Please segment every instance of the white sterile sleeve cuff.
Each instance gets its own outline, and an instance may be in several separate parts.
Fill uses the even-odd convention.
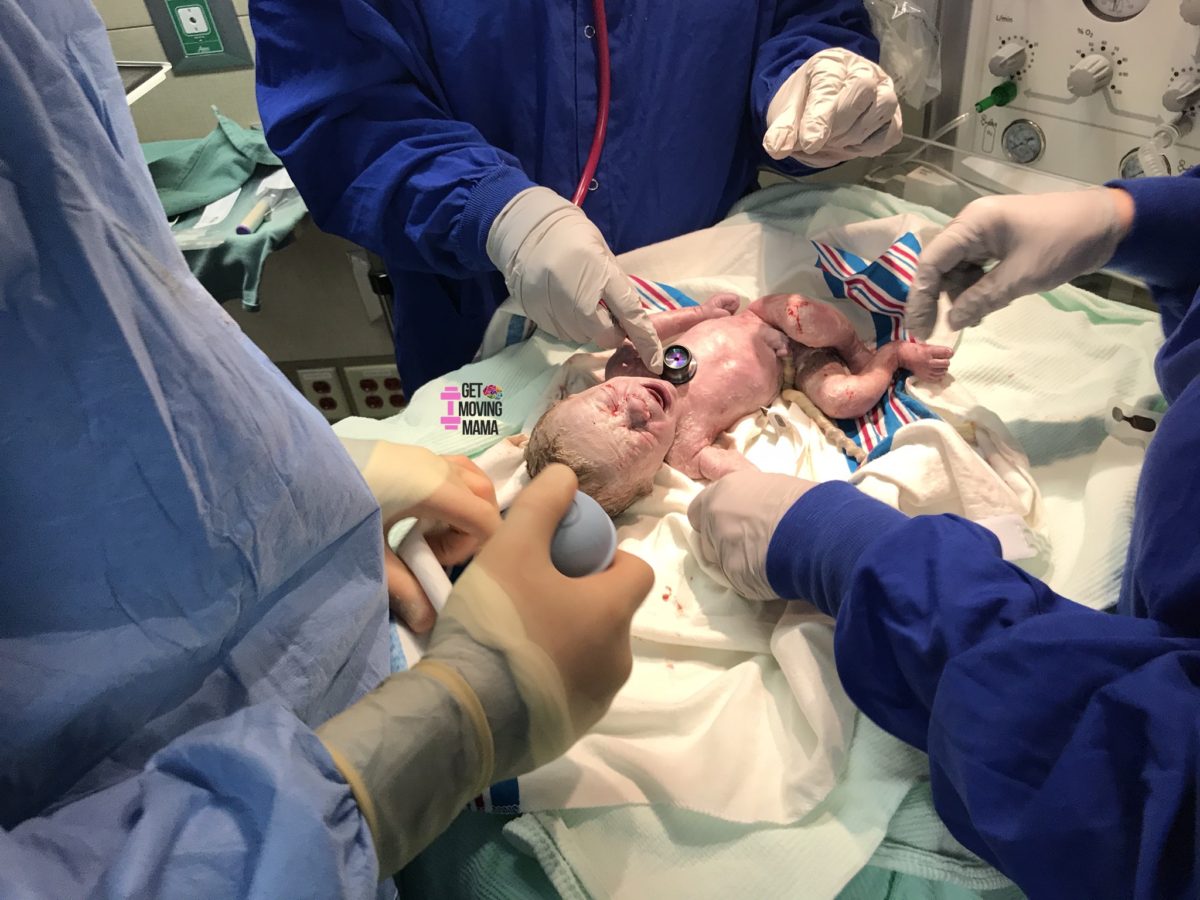
[[[550,189],[536,185],[518,193],[501,210],[490,227],[486,245],[487,256],[500,271],[506,275],[506,279],[522,245],[550,217],[556,213],[576,209],[571,203]]]

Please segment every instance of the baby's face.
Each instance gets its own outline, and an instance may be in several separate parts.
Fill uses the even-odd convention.
[[[679,397],[673,385],[655,378],[617,377],[564,400],[554,410],[552,427],[566,438],[576,452],[613,472],[613,476],[642,483],[651,481],[673,443],[680,412]]]

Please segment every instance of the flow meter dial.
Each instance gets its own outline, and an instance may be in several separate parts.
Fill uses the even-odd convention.
[[[1140,13],[1147,7],[1149,0],[1084,0],[1084,4],[1094,15],[1103,20],[1113,22],[1125,21],[1131,19]]]
[[[1139,148],[1134,148],[1127,153],[1121,160],[1119,168],[1119,174],[1122,179],[1128,180],[1143,177],[1145,173],[1141,162],[1139,159]],[[1171,171],[1170,163],[1164,155],[1163,161],[1167,171]]]
[[[1045,150],[1045,135],[1041,128],[1035,123],[1027,119],[1017,119],[1007,126],[1002,135],[1002,148],[1007,158],[1020,164],[1028,165],[1041,158]]]

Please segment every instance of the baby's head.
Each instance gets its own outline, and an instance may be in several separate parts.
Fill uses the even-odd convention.
[[[548,463],[564,463],[577,474],[580,489],[595,499],[613,518],[651,490],[653,479],[673,442],[679,414],[677,393],[671,383],[655,378],[616,377],[555,404],[536,422],[525,448],[525,460],[530,476],[536,476]]]

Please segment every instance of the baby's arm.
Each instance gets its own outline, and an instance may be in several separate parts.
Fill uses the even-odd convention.
[[[684,332],[698,323],[709,319],[726,317],[735,314],[740,307],[740,301],[734,294],[715,294],[699,306],[662,311],[649,317],[660,340],[665,341]]]
[[[683,333],[696,324],[711,319],[726,318],[737,312],[740,306],[740,300],[734,294],[716,294],[700,306],[659,312],[649,316],[661,341],[665,344],[673,337]],[[604,380],[622,376],[655,376],[645,367],[632,343],[625,339],[607,361]]]

